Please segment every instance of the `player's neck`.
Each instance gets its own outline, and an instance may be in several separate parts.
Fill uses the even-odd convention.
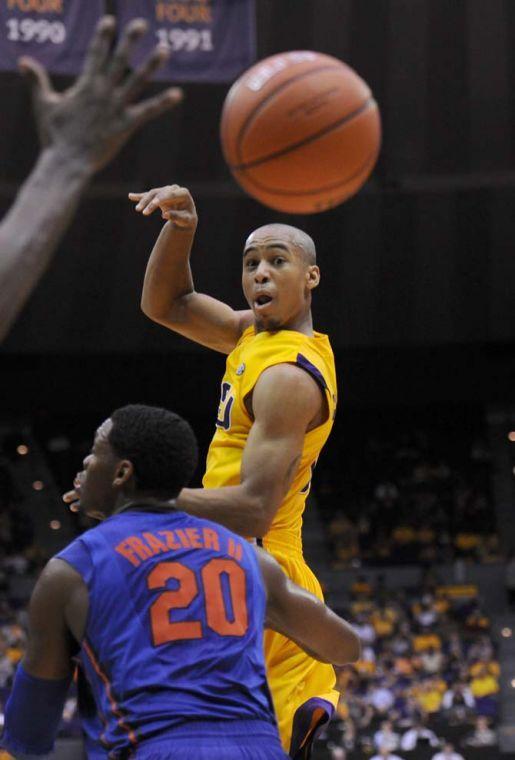
[[[309,337],[313,337],[314,333],[312,317],[311,311],[308,312],[301,315],[298,315],[291,320],[283,324],[265,324],[259,321],[255,320],[255,329],[256,333],[265,332],[273,333],[282,330],[287,330],[301,333]]]
[[[115,508],[111,514],[113,515],[132,510],[137,511],[170,511],[176,508],[175,499],[167,499],[163,497],[157,497],[146,494],[134,494],[132,497],[124,499]]]

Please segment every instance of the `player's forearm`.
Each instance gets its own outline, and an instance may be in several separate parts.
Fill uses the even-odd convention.
[[[346,621],[337,615],[320,600],[308,592],[288,581],[290,592],[285,604],[281,599],[278,611],[273,609],[273,601],[269,603],[269,625],[295,641],[315,659],[341,666],[357,660],[360,655],[360,641],[358,635]]]
[[[182,490],[177,500],[178,507],[190,514],[217,522],[238,534],[245,537],[260,537],[266,534],[269,528],[269,517],[265,511],[262,498],[249,493],[243,485],[204,489],[192,489],[186,488]]]
[[[4,338],[19,312],[47,267],[61,237],[76,209],[82,192],[91,176],[91,169],[87,162],[68,156],[56,148],[48,148],[42,152],[34,169],[22,187],[14,204],[0,225],[0,341]]]
[[[43,679],[32,676],[25,669],[23,663],[18,668],[12,689],[5,710],[4,731],[0,740],[0,745],[17,758],[32,758],[36,756],[48,756],[52,749],[57,732],[72,674],[62,679]]]
[[[189,258],[195,234],[196,227],[185,229],[180,228],[168,221],[163,227],[153,249],[146,268],[141,301],[141,307],[144,313],[152,319],[158,319],[173,316],[173,310],[180,298],[192,292],[194,288]]]

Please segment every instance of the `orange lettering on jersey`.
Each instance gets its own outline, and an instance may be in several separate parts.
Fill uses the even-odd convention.
[[[155,555],[157,553],[162,553],[167,551],[167,547],[158,537],[153,534],[149,532],[144,532],[142,535],[143,537],[152,549]]]
[[[128,560],[130,561],[133,566],[138,567],[142,562],[137,558],[132,549],[128,545],[126,541],[122,541],[119,545],[115,547],[115,551],[119,553]]]
[[[203,544],[198,529],[194,528],[185,528],[185,532],[187,536],[190,541],[192,548],[203,548]]]
[[[159,531],[160,536],[161,535],[165,537],[167,548],[174,550],[178,550],[181,548],[180,544],[176,540],[174,531],[170,531],[164,530],[166,531]]]
[[[142,540],[134,536],[131,536],[126,539],[126,542],[131,549],[136,553],[141,560],[149,559],[147,558],[154,556],[155,552],[148,547]]]
[[[233,538],[229,538],[228,547],[228,553],[237,560],[241,560],[243,552],[242,547],[240,543],[236,543]]]
[[[207,549],[212,549],[216,551],[220,551],[219,537],[216,531],[212,529],[207,528],[203,528],[203,535],[204,547]]]
[[[182,529],[176,529],[176,533],[182,545],[182,547],[187,548],[191,548],[188,538],[185,533]]]

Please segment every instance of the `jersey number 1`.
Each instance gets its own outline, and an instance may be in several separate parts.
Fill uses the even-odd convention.
[[[175,580],[179,584],[177,590],[164,590],[150,606],[150,614],[153,645],[157,646],[179,640],[199,639],[203,636],[201,620],[194,620],[171,622],[171,610],[187,608],[198,595],[199,589],[196,575],[190,568],[179,562],[164,561],[156,565],[147,577],[147,585],[150,590],[165,588],[169,580]],[[201,569],[201,578],[205,607],[207,625],[215,632],[223,636],[244,636],[248,627],[248,614],[246,602],[245,571],[234,559],[215,558],[208,561]],[[226,575],[232,610],[232,621],[228,617],[224,599],[222,584],[222,574]]]

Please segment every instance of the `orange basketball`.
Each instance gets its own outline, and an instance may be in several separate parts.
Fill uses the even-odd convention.
[[[359,190],[373,170],[380,148],[381,128],[379,109],[367,84],[346,64],[330,56],[310,51],[293,51],[272,56],[259,62],[248,70],[233,84],[226,97],[221,118],[221,138],[224,157],[234,177],[244,190],[267,206],[285,212],[302,214],[319,212],[340,204]]]

